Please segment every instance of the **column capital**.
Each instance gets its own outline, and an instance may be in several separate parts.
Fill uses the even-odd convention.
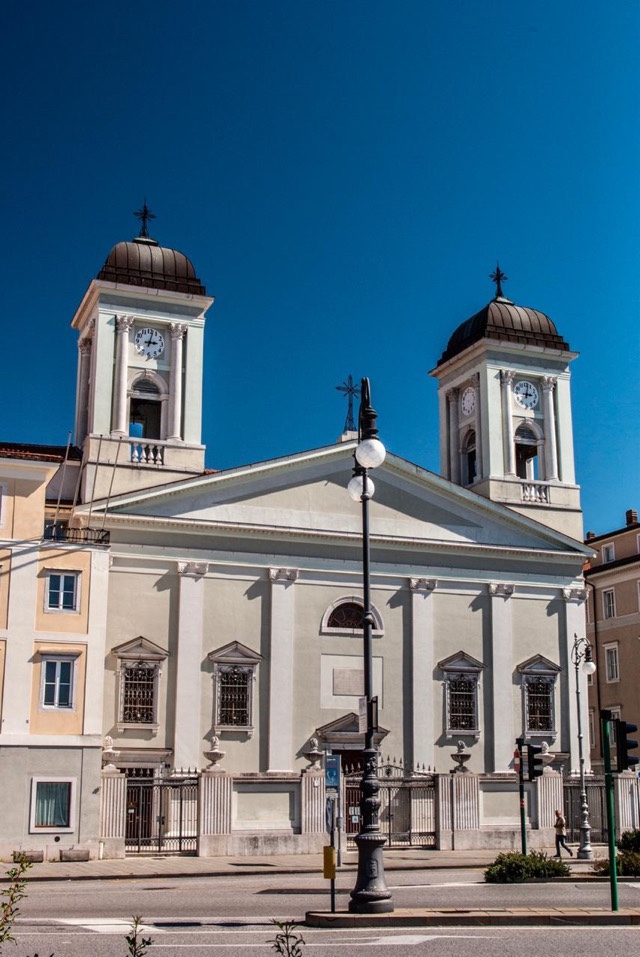
[[[410,590],[416,592],[431,593],[437,586],[437,579],[415,578],[409,578],[409,586]]]
[[[90,354],[92,347],[92,339],[88,337],[85,337],[79,340],[78,345],[79,350],[82,355],[86,355]]]
[[[552,392],[557,384],[557,376],[544,375],[541,380],[543,391],[548,392]]]
[[[587,588],[568,587],[563,589],[563,598],[565,602],[570,602],[583,603],[587,597]]]
[[[187,331],[188,327],[187,323],[172,322],[170,325],[170,335],[172,340],[179,340],[183,339]]]
[[[459,397],[460,393],[460,389],[458,387],[454,387],[447,390],[446,395],[447,400],[451,403],[453,403],[457,401]]]
[[[299,571],[297,569],[271,568],[268,573],[270,581],[284,583],[296,581],[299,575]]]
[[[177,570],[179,575],[197,578],[206,575],[209,566],[207,562],[195,562],[179,561],[177,564]]]
[[[503,369],[500,372],[500,377],[502,385],[510,385],[513,381],[516,374],[515,370]]]
[[[502,596],[506,598],[510,597],[514,594],[515,588],[515,584],[499,583],[489,583],[488,588],[489,594],[492,596]]]
[[[134,317],[125,315],[115,315],[116,328],[119,333],[128,333],[131,329],[133,325],[134,321]]]

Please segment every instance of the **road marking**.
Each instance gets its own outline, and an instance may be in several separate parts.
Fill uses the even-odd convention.
[[[132,930],[132,923],[130,919],[112,918],[60,918],[55,920],[55,924],[78,927],[98,933],[115,935],[116,934],[124,935]],[[152,932],[160,934],[167,933],[164,930],[148,924],[140,924],[138,932],[147,934]]]

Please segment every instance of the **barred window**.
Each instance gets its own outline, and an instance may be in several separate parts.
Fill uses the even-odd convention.
[[[328,627],[344,629],[363,629],[363,606],[355,602],[343,602],[333,609],[329,617],[327,624]]]
[[[121,721],[126,724],[154,724],[156,720],[156,695],[158,668],[154,663],[141,661],[124,664],[122,671],[121,694]]]
[[[474,731],[478,728],[477,711],[477,677],[453,676],[448,681],[448,700],[449,706],[448,723],[450,731]]]
[[[218,677],[218,724],[230,727],[246,727],[250,725],[251,682],[254,670],[235,666],[219,668]]]
[[[553,705],[554,679],[546,677],[534,677],[527,680],[525,685],[527,732],[554,732],[554,710]]]

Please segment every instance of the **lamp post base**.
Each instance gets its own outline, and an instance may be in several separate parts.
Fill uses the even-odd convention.
[[[355,889],[351,891],[351,899],[349,903],[349,911],[355,913],[388,913],[394,910],[391,894],[387,888],[385,880],[382,848],[387,840],[378,832],[358,834],[355,839],[358,849],[358,871]]]

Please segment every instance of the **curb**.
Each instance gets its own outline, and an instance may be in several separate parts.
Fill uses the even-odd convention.
[[[381,914],[354,914],[346,912],[306,912],[305,926],[326,929],[337,928],[423,927],[508,926],[605,926],[616,925],[621,926],[640,925],[640,909],[627,909],[615,912],[603,910],[583,910],[579,908],[559,908],[550,910],[523,909],[479,910],[458,910],[454,909],[430,910],[400,909],[391,913]]]

